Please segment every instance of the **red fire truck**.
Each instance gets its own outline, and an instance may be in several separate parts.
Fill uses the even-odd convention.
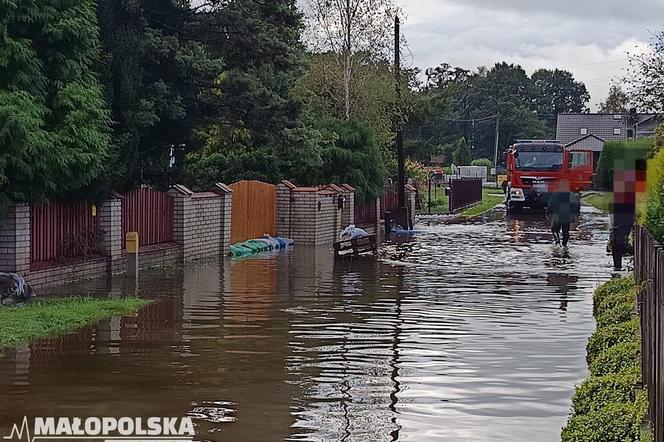
[[[571,192],[578,192],[589,189],[592,185],[594,172],[593,167],[593,154],[592,150],[577,149],[569,150],[560,141],[548,140],[519,140],[506,151],[506,163],[508,184],[506,191],[506,203],[508,211],[518,211],[523,208],[541,209],[546,207],[551,194],[557,190],[561,180],[565,179],[569,180]]]

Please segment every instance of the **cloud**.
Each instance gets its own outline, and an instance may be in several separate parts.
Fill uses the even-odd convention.
[[[659,0],[641,0],[638,6],[619,0],[559,0],[552,2],[528,0],[404,0],[402,5],[407,15],[404,30],[412,55],[414,65],[424,69],[445,62],[467,68],[492,65],[497,62],[504,61],[520,64],[531,73],[539,67],[568,69],[577,79],[585,82],[592,96],[590,104],[594,106],[606,97],[612,79],[617,79],[626,65],[626,51],[646,46],[650,36],[649,32],[659,29],[657,18],[664,16],[664,3]]]
[[[639,0],[638,5],[622,0],[562,0],[548,1],[526,0],[452,0],[448,2],[471,7],[476,10],[511,11],[520,15],[539,16],[546,15],[575,20],[580,19],[600,23],[605,20],[627,22],[635,22],[641,24],[658,24],[657,17],[664,15],[664,4],[659,0]],[[411,3],[417,4],[417,0]]]

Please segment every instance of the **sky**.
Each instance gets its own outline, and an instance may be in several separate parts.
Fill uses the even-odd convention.
[[[423,69],[437,66],[444,62],[468,69],[473,69],[503,61],[520,64],[530,74],[538,68],[559,68],[571,71],[577,79],[585,83],[591,95],[589,105],[593,111],[606,98],[612,80],[619,79],[627,63],[626,52],[644,51],[653,34],[664,28],[664,0],[640,0],[636,2],[621,0],[399,0],[406,16],[403,29],[411,54],[411,64]]]

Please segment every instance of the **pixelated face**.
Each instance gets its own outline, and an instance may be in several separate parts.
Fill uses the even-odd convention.
[[[622,156],[615,158],[614,163],[614,182],[613,203],[619,205],[631,205],[636,203],[645,193],[647,189],[647,150],[638,148],[629,148],[622,151]]]
[[[570,184],[568,180],[566,179],[564,179],[560,181],[559,187],[559,191],[562,192],[569,192],[570,190]]]

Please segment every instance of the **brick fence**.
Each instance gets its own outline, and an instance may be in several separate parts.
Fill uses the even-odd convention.
[[[277,235],[293,239],[296,244],[315,246],[332,246],[337,237],[339,231],[344,229],[348,225],[354,223],[354,195],[355,189],[348,185],[328,185],[309,187],[299,187],[288,181],[282,181],[277,187]]]
[[[55,286],[86,279],[125,272],[126,266],[126,256],[123,248],[122,195],[113,194],[99,205],[97,213],[101,235],[101,254],[77,259],[62,259],[36,265],[31,262],[31,218],[29,205],[19,204],[9,207],[0,218],[0,271],[21,273],[35,288]],[[230,227],[232,190],[223,184],[216,184],[210,192],[195,193],[180,185],[175,186],[167,193],[174,199],[173,242],[152,245],[141,247],[139,261],[140,268],[177,264],[181,262],[216,256],[227,253],[230,241]]]

